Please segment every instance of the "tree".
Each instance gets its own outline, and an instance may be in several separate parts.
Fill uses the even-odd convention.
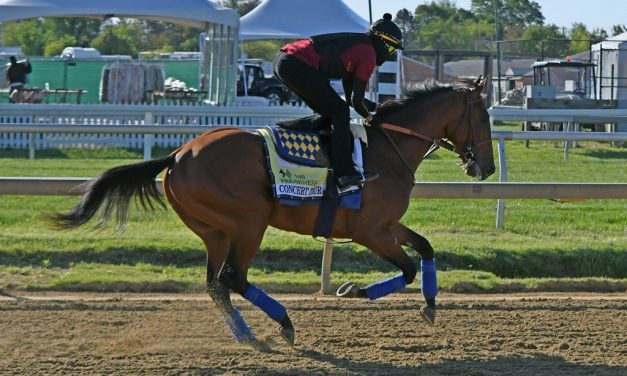
[[[468,20],[475,20],[475,16],[470,12],[464,9],[457,8],[454,1],[448,0],[440,0],[437,2],[432,0],[431,3],[419,5],[414,12],[414,19],[418,28],[421,28],[433,22],[445,21],[450,20],[454,22],[462,22]]]
[[[431,3],[420,5],[416,8],[413,20],[414,33],[416,45],[423,49],[463,49],[474,50],[483,45],[485,40],[490,39],[493,34],[494,27],[489,22],[478,18],[469,11],[456,7],[454,2],[449,0],[442,0],[438,2],[432,1]]]
[[[59,38],[64,38],[69,40],[73,39],[74,41],[72,46],[83,47],[88,47],[91,41],[98,36],[102,24],[102,20],[98,19],[72,17],[70,18],[47,18],[44,20],[43,27],[46,37],[46,44],[53,42]]]
[[[43,55],[44,49],[44,38],[42,38],[43,21],[39,19],[32,19],[32,20],[9,22],[3,24],[4,42],[5,45],[20,46],[24,54],[28,56],[39,56]]]
[[[144,51],[165,52],[170,52],[175,50],[182,51],[199,51],[199,37],[201,30],[197,28],[158,21],[146,20],[137,20],[144,31],[145,42],[141,45]]]
[[[507,33],[509,28],[521,27],[525,28],[529,26],[540,25],[544,25],[544,17],[541,11],[540,5],[534,1],[526,0],[472,0],[471,11],[478,17],[486,20],[495,26],[495,40],[501,40]]]
[[[141,43],[143,32],[138,22],[131,20],[123,20],[112,26],[106,27],[102,33],[91,42],[92,46],[97,49],[103,54],[115,54],[137,56],[142,49]]]
[[[612,36],[614,36],[627,32],[627,26],[625,25],[614,25],[612,28]]]
[[[65,47],[72,46],[77,46],[78,44],[76,40],[73,36],[67,35],[63,35],[62,37],[47,41],[45,46],[43,55],[49,57],[61,55]]]
[[[582,23],[574,23],[570,31],[571,49],[575,52],[579,52],[586,51],[590,49],[590,44],[598,42],[604,40],[608,38],[607,32],[601,28],[596,28],[591,31],[588,31],[586,26]]]
[[[245,15],[251,11],[258,6],[261,2],[260,0],[248,0],[239,3],[238,8],[240,16],[241,17]]]
[[[251,11],[262,2],[259,0],[226,0],[218,2],[221,5],[233,9],[237,9],[240,16],[241,17],[245,15]]]
[[[255,58],[262,59],[268,61],[272,61],[278,52],[281,46],[286,43],[285,41],[271,40],[260,40],[258,41],[252,41],[244,43],[244,50],[246,54],[247,58]]]
[[[551,56],[552,57],[563,57],[568,55],[568,46],[566,42],[566,36],[561,32],[559,27],[553,24],[545,26],[541,25],[534,25],[526,28],[522,36],[525,41],[520,47],[520,50],[527,52],[541,53],[543,57]]]
[[[415,22],[412,14],[406,9],[402,9],[397,12],[394,22],[399,26],[402,33],[404,42],[404,47],[409,50],[418,48],[416,41],[416,36],[417,26]]]
[[[102,21],[98,20],[83,18],[45,18],[42,27],[43,32],[44,46],[43,55],[49,57],[61,54],[63,49],[70,46],[88,47],[93,39],[98,35]]]

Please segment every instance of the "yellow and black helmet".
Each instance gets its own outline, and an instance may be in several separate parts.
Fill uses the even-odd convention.
[[[374,22],[369,29],[368,34],[376,36],[389,46],[395,49],[403,50],[404,48],[402,41],[402,34],[399,28],[392,20],[392,15],[389,13],[384,13],[383,18]]]

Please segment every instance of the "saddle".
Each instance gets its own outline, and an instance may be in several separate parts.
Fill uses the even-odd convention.
[[[269,126],[256,130],[263,140],[266,154],[266,166],[272,182],[274,197],[281,203],[291,205],[300,205],[306,202],[313,203],[322,200],[325,195],[329,196],[327,182],[335,179],[329,179],[329,161],[328,152],[330,140],[328,129],[324,127],[330,127],[330,120],[318,115],[314,115],[305,118],[278,123],[279,126]],[[360,187],[352,187],[339,192],[336,187],[332,186],[333,195],[339,197],[339,206],[355,209],[360,209]],[[357,165],[361,167],[361,145],[359,139],[355,143],[355,152],[353,158]]]
[[[331,118],[323,116],[319,114],[315,114],[313,115],[304,117],[296,119],[277,122],[276,125],[283,128],[296,131],[311,132],[321,132],[328,137],[331,126]]]
[[[276,123],[275,134],[279,154],[288,160],[292,160],[296,163],[312,166],[321,167],[329,167],[329,153],[330,139],[331,119],[318,114],[313,115],[291,120],[282,121]]]
[[[281,156],[289,160],[295,159],[294,163],[301,163],[305,165],[323,167],[329,167],[330,130],[332,125],[332,121],[330,117],[325,117],[318,114],[292,120],[282,121],[276,123],[277,127],[275,132],[275,136],[279,141],[276,146],[280,147],[278,151]],[[356,165],[362,167],[361,152],[361,143],[368,144],[366,133],[362,124],[350,123],[350,129],[354,139],[362,142],[355,142],[355,151],[353,156],[353,160]]]
[[[277,153],[284,159],[301,165],[316,167],[329,167],[329,159],[328,154],[330,139],[327,132],[326,134],[314,131],[306,131],[284,128],[280,127],[271,127]]]

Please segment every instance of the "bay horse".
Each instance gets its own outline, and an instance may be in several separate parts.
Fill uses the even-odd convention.
[[[207,255],[206,282],[208,292],[223,316],[237,341],[255,346],[259,343],[238,310],[231,304],[230,291],[236,292],[259,308],[280,325],[279,334],[290,344],[294,344],[295,329],[284,306],[261,289],[247,281],[247,273],[268,226],[301,234],[312,235],[319,205],[286,206],[274,199],[265,163],[264,147],[260,136],[255,131],[226,127],[211,130],[181,146],[165,157],[112,168],[82,186],[84,194],[80,202],[68,212],[55,214],[51,217],[57,225],[64,228],[80,227],[99,213],[101,224],[114,217],[122,224],[127,218],[130,202],[133,197],[147,210],[153,209],[155,202],[165,206],[155,183],[156,175],[163,171],[163,191],[170,205],[180,218],[204,243]],[[445,84],[430,80],[407,90],[403,99],[382,106],[375,116],[382,121],[380,127],[367,127],[368,146],[363,152],[365,168],[379,173],[379,178],[363,186],[361,210],[339,208],[332,229],[332,237],[351,239],[400,269],[400,275],[361,288],[350,283],[338,290],[338,296],[375,299],[400,290],[414,281],[418,268],[402,247],[412,248],[420,255],[422,293],[427,304],[419,311],[423,320],[432,324],[435,318],[435,298],[438,292],[433,248],[427,240],[399,222],[408,207],[416,170],[428,151],[435,146],[444,146],[458,154],[467,175],[482,180],[495,171],[489,119],[481,94],[485,81],[480,78],[475,81],[464,81],[454,84]]]

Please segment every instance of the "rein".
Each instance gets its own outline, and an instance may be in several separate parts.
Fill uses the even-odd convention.
[[[455,147],[448,141],[444,139],[431,138],[420,133],[407,128],[405,128],[388,123],[382,123],[381,126],[382,128],[414,137],[422,139],[427,141],[432,142],[435,147],[442,147],[450,151],[457,152]],[[432,152],[431,148],[423,158],[423,159],[427,157]]]

